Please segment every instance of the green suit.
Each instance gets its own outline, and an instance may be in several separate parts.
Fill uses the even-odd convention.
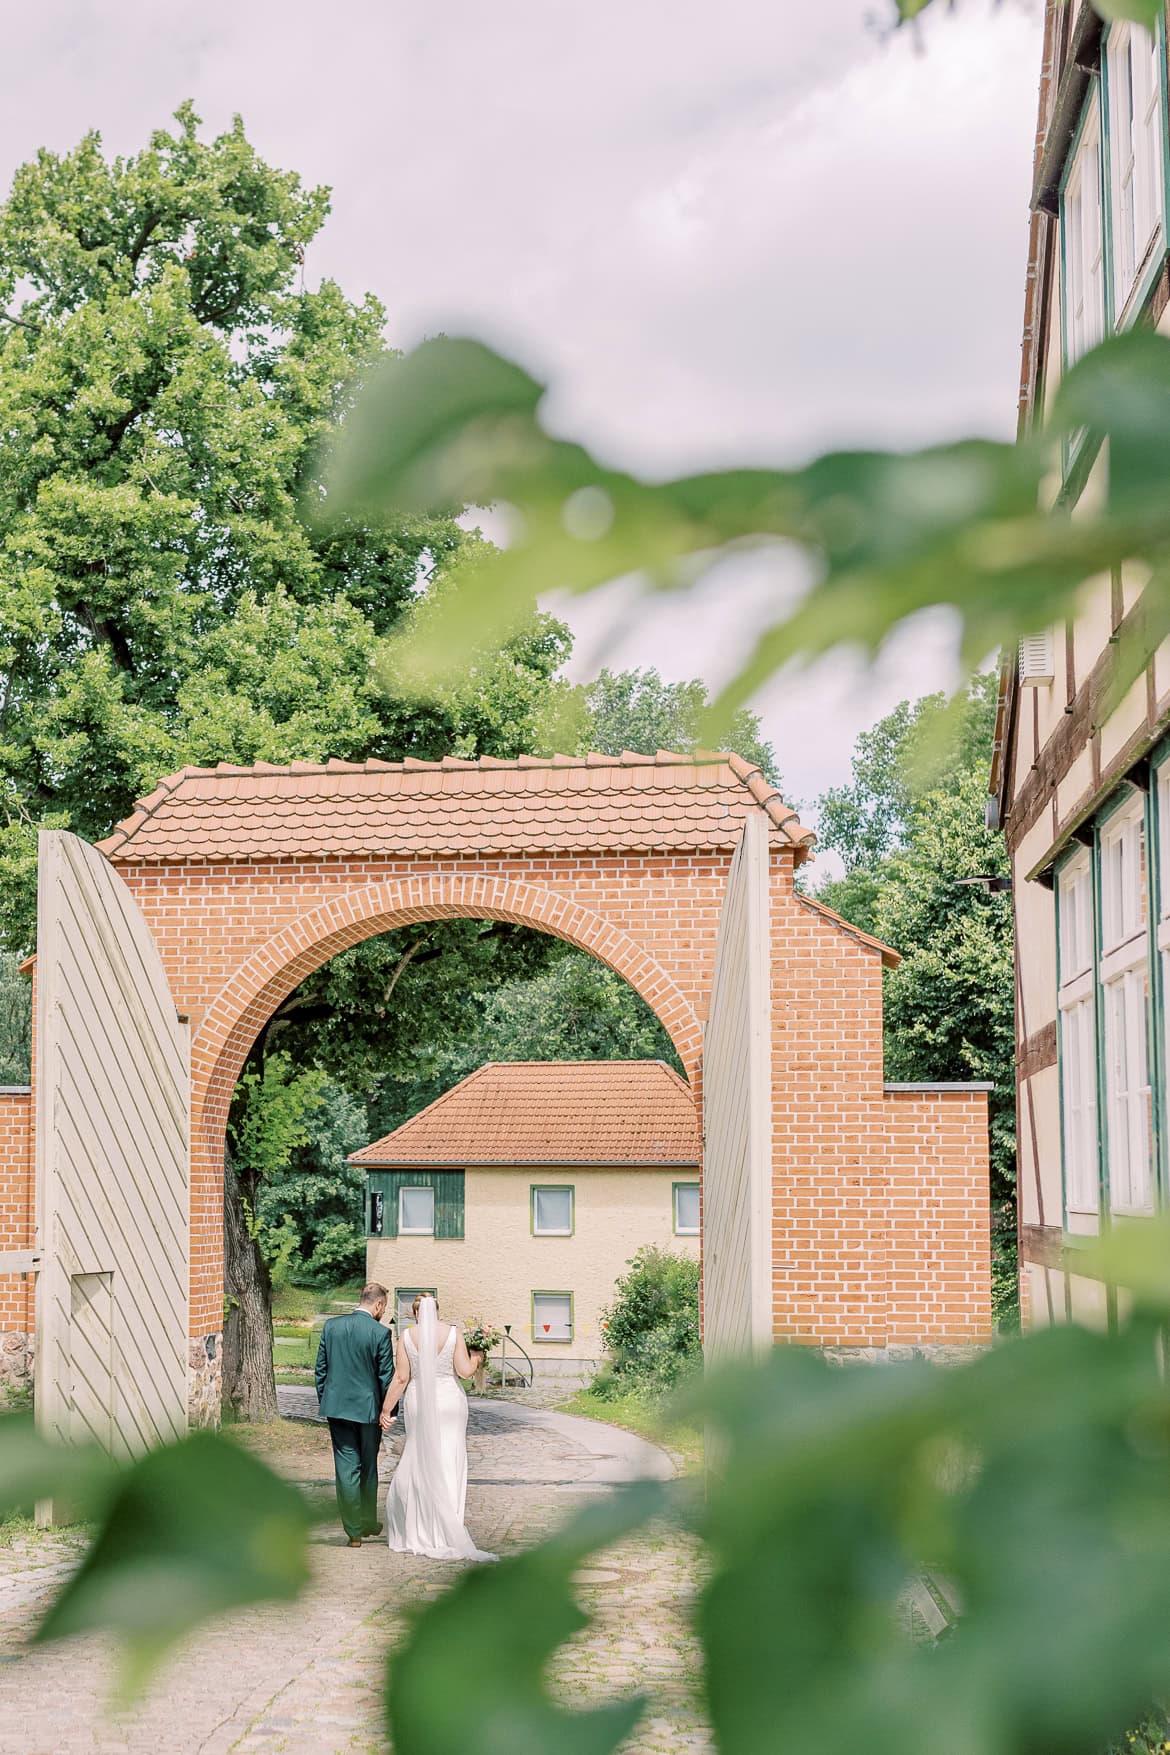
[[[321,1413],[328,1421],[334,1455],[337,1500],[345,1532],[352,1540],[372,1532],[376,1523],[377,1461],[381,1438],[379,1417],[394,1370],[390,1332],[368,1311],[360,1308],[349,1314],[329,1319],[323,1327],[316,1364],[316,1384]]]

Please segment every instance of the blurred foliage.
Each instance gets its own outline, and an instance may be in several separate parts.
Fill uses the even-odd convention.
[[[94,1446],[52,1446],[37,1434],[27,1416],[0,1417],[0,1515],[30,1508],[33,1500],[48,1500],[96,1523],[96,1533],[79,1567],[64,1580],[34,1636],[39,1644],[97,1630],[114,1636],[121,1650],[118,1696],[125,1701],[140,1689],[177,1644],[214,1617],[250,1604],[294,1599],[308,1579],[307,1538],[311,1520],[303,1495],[234,1443],[205,1431],[118,1466]]]
[[[400,673],[438,694],[482,642],[508,638],[527,623],[539,592],[588,592],[622,575],[640,574],[653,590],[686,591],[726,551],[754,544],[765,561],[775,542],[797,546],[807,557],[810,587],[797,601],[778,588],[776,617],[712,707],[712,735],[784,664],[809,661],[842,644],[871,656],[901,621],[943,602],[955,612],[962,661],[970,670],[1024,632],[1048,627],[1068,612],[1086,580],[1130,560],[1152,568],[1145,642],[1123,653],[1116,684],[1120,694],[1170,627],[1170,589],[1165,569],[1170,529],[1170,340],[1139,328],[1108,340],[1073,366],[1056,392],[1049,428],[1015,444],[963,440],[914,453],[839,452],[793,470],[739,469],[652,483],[607,467],[581,446],[552,436],[539,419],[545,389],[521,367],[473,340],[439,338],[378,366],[344,426],[329,467],[331,516],[413,516],[464,502],[512,508],[513,528],[508,548],[456,556],[434,613],[404,641],[390,641]],[[1042,491],[1066,436],[1083,433],[1090,448],[1108,438],[1112,465],[1101,505],[1073,519],[1046,511]]]
[[[700,1264],[697,1258],[654,1246],[645,1246],[638,1250],[617,1282],[614,1300],[601,1314],[608,1363],[591,1386],[596,1396],[618,1398],[634,1392],[649,1400],[663,1397],[697,1372],[702,1362],[699,1310]]]
[[[816,1749],[820,1755],[1039,1755],[1098,1755],[1170,1687],[1170,1655],[1161,1631],[1170,1608],[1170,1395],[1158,1361],[1158,1321],[1146,1313],[1114,1335],[1063,1327],[1029,1334],[950,1372],[921,1363],[840,1370],[801,1348],[778,1349],[757,1368],[729,1366],[708,1376],[693,1402],[716,1435],[723,1462],[699,1505],[672,1489],[672,1508],[703,1537],[708,1559],[695,1617],[704,1648],[707,1705],[721,1755],[772,1755]],[[423,1617],[391,1668],[390,1721],[399,1755],[457,1748],[465,1755],[539,1747],[551,1703],[534,1695],[549,1646],[518,1641],[506,1659],[510,1704],[474,1716],[481,1676],[433,1678],[430,1713],[424,1703],[425,1671],[455,1639],[464,1650],[535,1608],[559,1551],[553,1547],[463,1579]],[[943,1573],[964,1604],[958,1627],[935,1648],[915,1644],[899,1602],[907,1585],[926,1565]],[[555,1540],[577,1565],[614,1537],[590,1524],[591,1513]],[[599,1753],[619,1746],[616,1729],[581,1745]]]

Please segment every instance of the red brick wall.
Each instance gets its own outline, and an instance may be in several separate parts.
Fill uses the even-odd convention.
[[[120,867],[158,940],[177,1004],[191,1018],[193,1043],[192,1336],[204,1336],[222,1327],[222,1135],[233,1082],[259,1028],[282,998],[312,970],[349,945],[411,921],[469,914],[517,921],[557,933],[608,962],[643,994],[669,1029],[699,1097],[702,1042],[728,854],[536,857],[495,860],[321,860]],[[773,875],[774,1315],[776,1336],[814,1344],[881,1348],[891,1342],[986,1338],[990,1325],[987,1249],[987,1138],[984,1100],[971,1094],[885,1096],[882,1083],[881,964],[878,954],[800,900],[794,891],[791,852],[775,850]],[[32,1244],[30,1147],[26,1099],[0,1137],[0,1247]],[[31,1289],[0,1280],[6,1326],[31,1326]]]
[[[982,1091],[888,1091],[887,1096],[888,1205],[890,1225],[889,1276],[889,1334],[891,1342],[957,1343],[986,1340],[990,1299],[990,1216],[987,1099]]]
[[[32,1248],[34,1241],[34,1212],[31,1095],[27,1092],[0,1092],[0,1249]],[[31,1332],[33,1323],[34,1286],[32,1276],[0,1275],[0,1334]]]

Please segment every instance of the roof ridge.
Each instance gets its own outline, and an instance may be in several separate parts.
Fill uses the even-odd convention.
[[[485,778],[485,787],[454,785],[452,798],[492,795],[490,777],[495,773],[530,774],[535,771],[561,775],[567,770],[594,774],[608,769],[616,776],[634,769],[692,770],[693,785],[681,773],[677,783],[661,781],[635,789],[651,794],[714,790],[739,783],[793,849],[797,865],[809,856],[816,838],[757,765],[730,751],[672,751],[659,749],[652,753],[625,750],[619,755],[591,752],[583,757],[566,755],[464,758],[448,755],[434,762],[411,756],[396,763],[373,758],[358,763],[332,758],[319,764],[296,760],[281,764],[262,761],[244,765],[223,761],[211,766],[190,764],[160,779],[151,793],[136,802],[133,812],[95,845],[106,857],[134,855],[123,853],[170,798],[178,806],[203,803],[202,795],[184,800],[179,797],[188,781],[296,778],[363,775],[476,774]],[[573,791],[577,783],[529,786],[533,793]],[[264,795],[230,788],[231,795],[250,800],[249,809],[264,803]],[[724,769],[724,775],[698,782],[699,769]],[[629,782],[615,782],[610,791],[629,790]],[[206,857],[220,857],[213,849]],[[419,796],[430,795],[424,786]],[[501,790],[518,790],[512,784]]]

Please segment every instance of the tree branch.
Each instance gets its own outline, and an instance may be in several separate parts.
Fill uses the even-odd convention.
[[[0,312],[0,320],[38,333],[42,330],[43,325],[23,318],[7,312]]]

